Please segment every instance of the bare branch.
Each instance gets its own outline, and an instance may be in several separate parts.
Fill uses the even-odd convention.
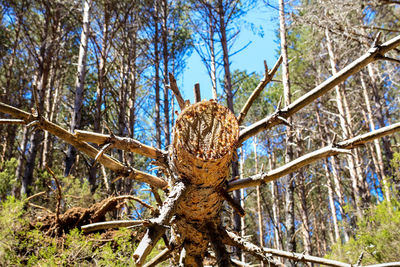
[[[94,223],[82,226],[81,228],[84,233],[88,233],[100,230],[103,230],[112,228],[131,227],[129,226],[141,225],[146,223],[146,221],[142,220],[117,220],[119,221],[114,221],[104,222]]]
[[[59,126],[43,118],[39,120],[31,114],[1,102],[0,103],[0,112],[9,114],[19,119],[22,119],[28,123],[35,121],[40,128],[47,131],[63,140],[69,144],[73,145],[74,147],[90,156],[90,157],[95,158],[99,151],[92,146],[85,142],[79,141],[77,137]],[[120,176],[127,177],[142,182],[147,183],[158,188],[164,189],[168,186],[167,182],[158,177],[125,166],[115,159],[107,155],[103,155],[99,158],[99,162],[108,168],[116,172]]]
[[[270,261],[270,256],[282,257],[298,261],[315,263],[317,264],[321,264],[325,266],[342,267],[351,267],[351,264],[344,263],[337,261],[322,258],[298,253],[290,252],[274,249],[266,248],[262,248],[255,245],[241,237],[229,231],[223,232],[224,237],[224,241],[229,245],[237,246],[261,259],[265,261]]]
[[[0,119],[0,124],[25,124],[27,123],[23,120],[17,119]]]
[[[400,35],[379,46],[373,47],[366,53],[351,63],[343,69],[304,95],[293,102],[293,103],[246,128],[240,132],[239,143],[243,143],[244,141],[262,131],[273,127],[281,123],[281,121],[278,117],[288,118],[333,88],[337,85],[346,80],[350,76],[358,72],[358,71],[372,62],[380,59],[384,54],[400,45]]]
[[[179,203],[185,195],[187,186],[182,182],[177,182],[173,187],[171,191],[160,210],[160,215],[156,218],[150,220],[151,225],[147,230],[145,235],[142,239],[138,246],[133,255],[135,262],[137,266],[142,266],[143,263],[148,254],[149,254],[160,238],[161,238],[165,231],[165,225],[168,225]]]
[[[111,148],[115,148],[139,154],[156,160],[162,163],[166,163],[166,158],[167,152],[144,144],[134,139],[125,137],[121,137],[112,135],[108,135],[97,133],[80,130],[75,130],[75,135],[78,140],[93,143],[100,145],[109,143],[111,144]]]
[[[338,143],[334,145],[323,148],[305,155],[294,160],[274,170],[264,173],[257,174],[244,179],[236,180],[229,182],[228,185],[227,191],[233,191],[238,189],[260,185],[277,179],[285,175],[293,172],[307,165],[320,159],[341,153],[348,153],[348,149],[349,149],[364,145],[366,143],[378,138],[400,131],[400,123],[398,123],[385,127]]]
[[[201,100],[200,88],[200,84],[198,83],[197,82],[194,86],[194,91],[195,103],[200,102]]]
[[[263,78],[257,86],[243,107],[238,117],[239,126],[244,120],[244,119],[248,112],[251,106],[255,100],[268,83],[272,80],[282,61],[282,57],[281,55],[275,64],[272,70],[268,72],[268,69],[265,63],[265,73]]]
[[[172,73],[169,73],[170,84],[170,88],[173,92],[176,98],[181,110],[182,110],[186,107],[186,103],[181,94],[176,83],[175,77],[174,77]]]
[[[267,253],[262,249],[264,248],[259,247],[252,243],[237,235],[232,232],[228,231],[225,229],[220,229],[220,235],[222,235],[223,242],[228,245],[235,246],[255,256],[256,257],[260,260],[272,266],[278,266],[283,265],[273,259],[271,253]]]
[[[171,251],[167,248],[166,248],[162,251],[152,259],[143,266],[144,267],[149,267],[158,266],[156,265],[166,260],[171,257]]]
[[[392,262],[388,263],[378,264],[370,265],[366,265],[363,267],[391,267],[400,266],[400,262]]]

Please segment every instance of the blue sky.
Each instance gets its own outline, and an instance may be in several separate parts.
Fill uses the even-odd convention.
[[[233,53],[246,45],[250,41],[250,45],[246,48],[230,58],[231,66],[231,72],[236,69],[245,70],[249,73],[255,72],[259,73],[263,73],[264,69],[263,61],[266,60],[270,69],[274,65],[277,58],[276,52],[278,47],[276,35],[276,31],[279,27],[278,12],[275,8],[267,7],[263,3],[259,3],[257,7],[253,9],[244,16],[241,25],[241,30],[238,38],[229,53]],[[186,67],[183,73],[178,80],[178,85],[185,98],[193,102],[193,88],[195,83],[200,83],[201,93],[202,99],[210,99],[212,95],[211,90],[211,82],[204,65],[197,53],[193,51],[192,55],[188,58]],[[218,86],[218,93],[221,93],[221,88]],[[257,29],[254,32],[251,28]],[[260,36],[260,29],[263,34]]]

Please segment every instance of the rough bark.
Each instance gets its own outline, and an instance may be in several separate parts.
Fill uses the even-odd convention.
[[[286,193],[285,194],[285,214],[286,238],[287,250],[294,252],[296,251],[295,226],[295,216],[294,193],[296,185],[293,174],[289,173],[285,178]],[[282,77],[283,87],[284,103],[287,108],[291,103],[291,94],[289,74],[289,69],[287,45],[287,34],[285,18],[285,5],[284,0],[280,0],[279,3],[280,35],[280,39],[282,60]],[[293,143],[293,134],[289,126],[286,130],[286,141],[285,164],[293,160],[293,149],[291,144]],[[294,262],[289,262],[289,266],[294,266]],[[291,123],[290,118],[288,123]]]

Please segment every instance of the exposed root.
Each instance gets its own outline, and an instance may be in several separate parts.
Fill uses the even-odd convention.
[[[70,208],[64,213],[59,215],[58,221],[57,218],[56,213],[49,213],[43,217],[38,217],[37,220],[32,223],[32,227],[37,227],[48,235],[54,235],[59,236],[63,234],[68,232],[74,228],[79,228],[84,225],[92,223],[100,222],[105,220],[105,216],[108,211],[111,211],[118,207],[118,204],[125,199],[129,199],[133,196],[118,196],[116,197],[110,197],[98,203],[94,204],[88,208],[76,207]]]

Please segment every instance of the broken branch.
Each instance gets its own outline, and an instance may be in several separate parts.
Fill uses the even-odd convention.
[[[0,119],[0,124],[25,124],[27,123],[23,120],[17,119]]]
[[[186,106],[186,105],[185,101],[182,96],[178,88],[175,78],[172,73],[169,73],[170,84],[170,88],[173,92],[176,98],[180,108],[182,111]]]
[[[250,108],[255,100],[266,86],[273,78],[275,74],[282,62],[282,57],[281,55],[275,64],[272,70],[268,72],[268,70],[266,66],[264,77],[263,78],[252,93],[240,112],[238,119],[239,125],[242,124],[242,123]]]
[[[178,205],[182,199],[185,194],[187,186],[182,181],[175,184],[160,210],[160,215],[156,218],[150,220],[151,225],[147,230],[145,235],[139,244],[133,255],[135,262],[137,266],[142,266],[145,259],[162,236],[166,230],[165,225],[168,225]]]
[[[293,102],[293,103],[286,107],[251,125],[240,132],[239,141],[240,144],[249,138],[264,130],[269,129],[281,123],[278,117],[278,113],[282,118],[287,118],[293,115],[306,106],[345,80],[350,76],[358,72],[358,71],[372,62],[380,59],[384,54],[400,45],[400,35],[395,37],[379,46],[371,48],[363,55],[354,61],[322,83],[304,95]]]
[[[229,231],[223,232],[224,237],[224,241],[229,245],[233,245],[239,247],[255,256],[264,261],[271,262],[270,256],[282,257],[298,261],[315,263],[320,264],[327,266],[340,267],[351,267],[351,264],[348,264],[337,261],[326,259],[308,255],[300,254],[301,253],[288,252],[280,250],[267,248],[262,248],[253,244],[249,242],[243,238]],[[278,263],[274,262],[272,263],[276,265],[281,265]]]
[[[8,105],[4,103],[0,102],[0,112],[9,114],[28,123],[30,122],[37,121],[37,125],[42,129],[47,131],[63,140],[69,144],[73,145],[77,149],[85,153],[94,159],[99,152],[97,149],[85,142],[80,141],[77,137],[61,127],[43,118],[39,121],[29,113]],[[116,172],[118,175],[129,178],[152,185],[158,188],[165,188],[168,186],[167,182],[158,177],[125,166],[117,160],[109,156],[103,154],[99,159],[99,162],[108,168]]]
[[[166,248],[162,251],[156,256],[144,265],[143,267],[149,267],[158,266],[156,265],[166,260],[171,257],[171,251],[167,248]]]
[[[75,130],[75,136],[79,139],[77,140],[93,143],[100,145],[104,144],[109,143],[111,144],[111,148],[115,148],[135,153],[154,159],[159,160],[157,161],[166,163],[166,156],[167,152],[144,144],[134,139],[125,137],[121,137],[112,135],[108,135],[86,131],[80,130]]]
[[[117,221],[101,222],[84,225],[81,228],[84,233],[88,233],[100,230],[103,230],[112,228],[131,227],[129,226],[141,225],[145,223],[145,221],[143,220],[119,220]]]
[[[400,131],[400,122],[395,124],[358,136],[318,150],[314,151],[296,159],[274,170],[264,173],[257,174],[244,179],[236,180],[229,182],[228,185],[227,191],[232,191],[244,188],[255,186],[278,179],[278,178],[295,171],[311,163],[323,158],[339,154],[340,153],[349,153],[347,149],[349,149],[364,145],[366,143],[378,138]]]

